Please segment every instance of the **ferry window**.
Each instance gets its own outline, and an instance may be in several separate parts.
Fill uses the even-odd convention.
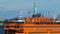
[[[13,27],[16,28],[16,26]]]
[[[6,28],[9,28],[9,26],[6,26]]]
[[[23,26],[19,26],[19,28],[23,28]]]
[[[16,27],[19,28],[19,26]]]

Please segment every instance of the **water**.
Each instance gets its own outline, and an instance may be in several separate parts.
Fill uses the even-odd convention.
[[[4,34],[4,29],[3,28],[5,27],[1,26],[0,27],[0,34]]]

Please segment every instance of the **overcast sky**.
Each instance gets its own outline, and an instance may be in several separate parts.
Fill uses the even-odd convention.
[[[33,11],[34,3],[35,2],[36,2],[38,11],[39,12],[45,16],[48,17],[53,17],[53,15],[55,15],[60,14],[60,0],[0,0],[0,18],[10,18],[20,15],[18,14],[21,8],[23,11],[23,16],[26,16],[30,15],[31,16]],[[26,13],[29,11],[32,13],[30,14]]]

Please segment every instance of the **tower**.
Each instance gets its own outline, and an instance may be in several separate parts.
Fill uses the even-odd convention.
[[[34,9],[32,17],[36,17],[37,13],[37,6],[35,1],[34,5]]]
[[[23,13],[22,9],[20,9],[19,16],[19,18],[22,18],[22,11]]]
[[[35,1],[34,5],[34,9],[32,17],[39,17],[44,16],[39,13],[38,12],[37,5]]]
[[[33,14],[36,15],[38,13],[37,10],[37,5],[35,1],[34,6],[34,10]]]

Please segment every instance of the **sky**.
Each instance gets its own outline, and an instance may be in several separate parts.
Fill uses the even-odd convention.
[[[33,11],[34,7],[34,2],[36,2],[38,11],[40,13],[46,17],[53,17],[60,14],[60,0],[0,0],[0,19],[8,18],[12,18],[18,16],[19,16],[19,12],[21,8],[23,12],[22,13],[23,18],[24,17],[28,16],[32,16],[34,9]],[[27,13],[30,12],[30,14]]]

